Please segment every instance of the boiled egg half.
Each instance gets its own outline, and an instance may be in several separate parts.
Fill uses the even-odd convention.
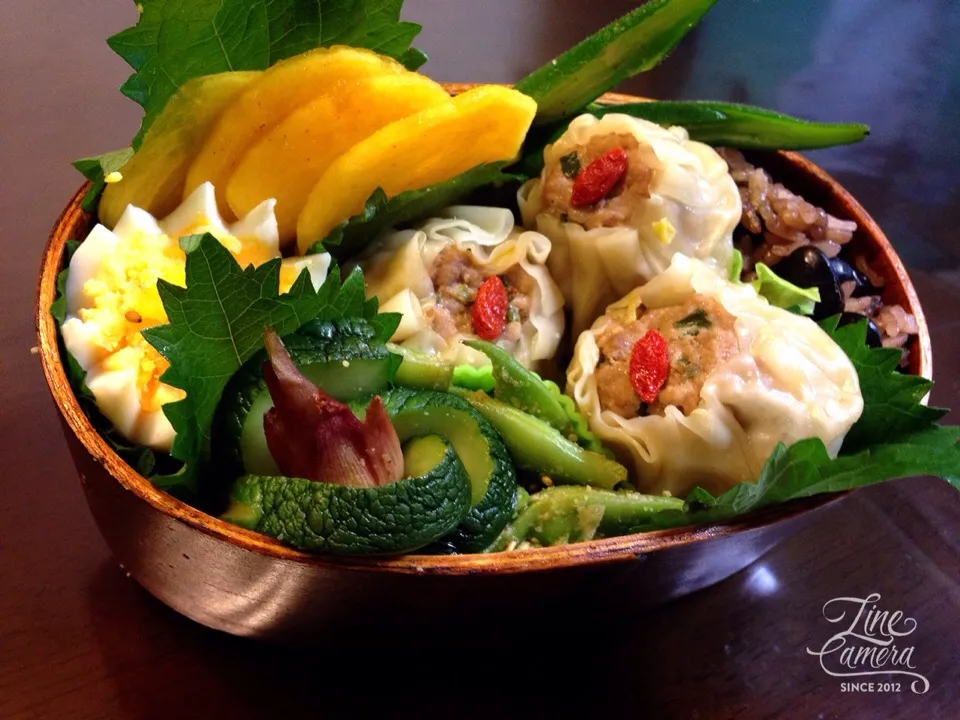
[[[131,442],[157,450],[169,451],[176,433],[161,408],[164,404],[184,398],[185,392],[159,381],[169,364],[142,336],[142,330],[168,321],[157,290],[158,278],[180,286],[185,286],[185,255],[178,245],[179,238],[196,233],[212,233],[242,266],[256,265],[281,256],[274,200],[266,200],[233,225],[225,225],[217,209],[213,185],[206,182],[189,195],[175,211],[160,221],[138,207],[128,206],[113,230],[97,224],[71,257],[65,290],[67,315],[61,331],[65,346],[86,373],[86,382],[104,416]],[[315,287],[319,287],[325,279],[331,262],[328,253],[281,260],[280,292],[287,292],[302,271],[307,270]]]

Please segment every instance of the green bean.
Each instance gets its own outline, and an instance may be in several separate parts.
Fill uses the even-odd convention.
[[[496,551],[510,549],[527,540],[546,546],[625,534],[630,532],[633,527],[642,526],[658,513],[666,511],[682,511],[685,503],[679,498],[649,495],[628,491],[609,491],[589,487],[559,486],[546,489],[530,497],[530,503],[501,534],[489,550]]]
[[[862,124],[813,122],[748,105],[708,101],[653,101],[616,105],[591,105],[587,111],[598,117],[611,113],[621,113],[648,120],[663,126],[679,125],[685,128],[692,139],[711,145],[762,150],[778,150],[815,149],[860,142],[869,134],[869,127]]]
[[[624,80],[657,65],[700,20],[717,0],[650,0],[628,14],[616,20],[518,82],[516,88],[536,100],[538,105],[535,123],[545,124],[577,114],[584,106]]]

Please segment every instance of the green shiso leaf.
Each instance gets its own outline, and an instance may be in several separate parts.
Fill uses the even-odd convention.
[[[320,289],[315,290],[305,269],[287,294],[279,294],[280,259],[271,260],[255,268],[242,269],[230,253],[211,234],[186,236],[179,241],[186,254],[186,288],[158,280],[158,289],[169,323],[144,330],[143,337],[171,363],[161,380],[188,393],[186,398],[163,407],[177,434],[170,454],[186,464],[180,473],[165,479],[164,489],[181,486],[196,492],[198,475],[209,457],[211,429],[217,404],[230,377],[263,346],[264,329],[269,325],[281,336],[292,333],[309,321],[354,317],[368,319],[377,330],[377,341],[385,342],[396,326],[397,318],[392,314],[377,315],[377,300],[366,300],[362,275],[358,268],[341,284],[339,270],[334,266]]]
[[[871,348],[866,345],[866,320],[837,328],[839,317],[824,319],[820,324],[850,358],[856,368],[864,401],[864,412],[845,438],[841,453],[852,454],[885,442],[893,442],[908,434],[929,429],[947,413],[948,409],[925,406],[921,402],[933,386],[933,381],[896,371],[901,358],[901,350],[893,348]]]
[[[906,435],[893,442],[884,443],[851,455],[843,455],[831,461],[822,441],[817,438],[805,439],[789,447],[779,444],[769,458],[757,483],[742,483],[716,497],[698,487],[687,499],[688,510],[682,512],[668,511],[653,517],[648,525],[632,528],[634,532],[720,520],[781,503],[823,493],[844,491],[895,479],[926,475],[941,477],[960,491],[960,427],[934,427]]]
[[[421,29],[419,25],[398,20],[403,0],[240,0],[138,0],[140,15],[137,24],[109,38],[107,44],[135,70],[120,90],[144,108],[144,117],[134,147],[174,92],[186,81],[199,76],[229,71],[266,69],[277,62],[314,48],[339,44],[365,48],[399,59],[413,70],[425,61],[424,53],[411,49],[410,44]]]
[[[118,171],[127,163],[134,153],[133,148],[129,147],[108,152],[98,156],[79,159],[72,164],[92,184],[83,197],[81,208],[89,213],[95,210],[98,199],[106,184],[106,176],[113,172]]]
[[[415,190],[407,191],[390,198],[379,187],[368,199],[362,212],[339,224],[330,233],[311,248],[310,252],[316,252],[321,248],[339,258],[353,254],[384,230],[430,216],[436,210],[456,203],[477,188],[525,180],[525,176],[503,172],[504,162],[498,162],[479,165],[446,181]]]

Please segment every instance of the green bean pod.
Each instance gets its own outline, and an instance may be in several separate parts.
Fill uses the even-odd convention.
[[[691,138],[709,145],[759,150],[785,150],[816,149],[860,142],[869,134],[869,127],[862,124],[813,122],[748,105],[709,101],[653,101],[616,105],[591,105],[587,111],[598,117],[611,113],[621,113],[653,122],[662,126],[682,126],[687,130]]]

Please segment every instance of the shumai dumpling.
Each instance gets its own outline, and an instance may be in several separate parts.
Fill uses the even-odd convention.
[[[391,340],[407,349],[426,353],[458,364],[489,365],[488,357],[462,344],[461,340],[476,338],[472,311],[479,287],[491,276],[498,276],[506,288],[508,301],[503,332],[492,341],[513,354],[525,366],[532,367],[553,357],[564,330],[563,299],[545,264],[551,250],[551,240],[539,233],[515,228],[512,212],[503,208],[472,206],[450,206],[412,229],[386,232],[366,250],[358,261],[364,272],[367,295],[379,297],[381,312],[401,312],[403,319]]]
[[[572,311],[572,328],[575,335],[588,328],[605,306],[666,269],[675,252],[697,258],[716,268],[729,268],[732,256],[732,233],[741,216],[741,198],[724,160],[709,146],[689,139],[687,132],[681,127],[668,128],[623,114],[608,114],[599,119],[589,114],[574,119],[562,136],[545,150],[543,174],[523,185],[518,196],[525,225],[545,234],[554,244],[547,264]],[[621,151],[626,155],[626,169],[621,179],[599,200],[586,205],[573,191],[578,176],[600,157]]]
[[[631,468],[639,490],[650,493],[669,492],[682,497],[697,484],[717,494],[742,481],[755,481],[778,441],[788,445],[805,438],[820,437],[832,457],[836,455],[846,434],[864,409],[857,374],[847,355],[813,320],[770,305],[750,284],[730,283],[701,261],[676,254],[666,271],[613,304],[578,338],[567,376],[567,390],[595,433]],[[652,402],[643,402],[630,380],[630,363],[636,343],[653,329],[666,341],[669,375]]]

